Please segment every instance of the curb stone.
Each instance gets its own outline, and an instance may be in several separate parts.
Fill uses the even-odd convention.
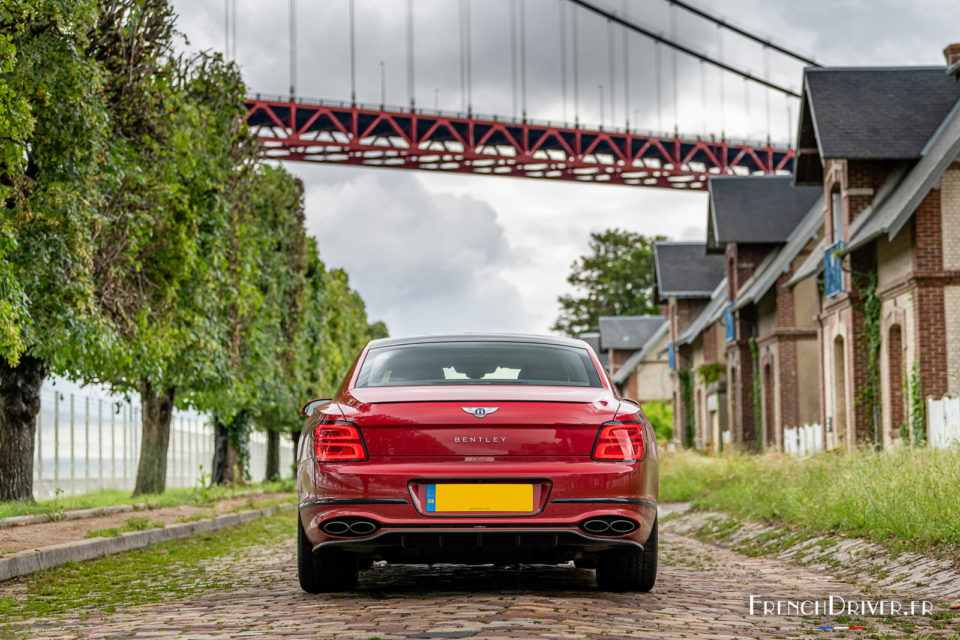
[[[70,562],[78,562],[129,551],[164,542],[187,538],[199,534],[248,523],[261,517],[274,515],[278,511],[297,507],[297,503],[293,502],[264,508],[223,515],[211,519],[173,524],[160,528],[124,533],[116,537],[86,539],[22,551],[0,560],[0,582],[58,566]]]
[[[159,509],[164,507],[151,505],[150,503],[129,504],[70,510],[59,513],[50,513],[16,516],[0,519],[0,528],[46,523],[46,522],[82,519],[135,511],[146,511],[152,509]],[[263,490],[240,493],[225,499],[237,498],[265,494]]]
[[[783,549],[774,548],[763,556],[791,563],[807,565],[815,569],[827,571],[866,585],[881,592],[894,592],[944,603],[957,601],[960,596],[960,565],[950,560],[926,555],[916,552],[903,552],[896,554],[878,544],[857,538],[849,538],[832,535],[819,535],[800,540]],[[720,512],[682,510],[679,516],[664,523],[664,531],[706,540],[721,547],[737,550],[756,542],[764,542],[765,535],[789,536],[791,531],[785,527],[766,524]],[[702,527],[731,519],[739,524],[735,534],[718,537],[701,533]]]

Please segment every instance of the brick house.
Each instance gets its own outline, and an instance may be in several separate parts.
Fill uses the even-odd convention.
[[[624,396],[641,402],[656,401],[672,402],[672,384],[666,355],[668,350],[669,334],[669,324],[660,316],[656,316],[661,319],[658,327],[647,339],[641,348],[632,354],[616,371],[612,376],[612,380]]]
[[[607,369],[615,383],[624,395],[638,401],[670,399],[669,388],[669,373],[666,360],[648,349],[649,343],[665,323],[664,317],[660,315],[647,315],[643,316],[605,316],[599,318],[599,338],[601,350],[607,355],[608,364]],[[645,366],[638,367],[642,360]]]
[[[794,183],[819,187],[824,198],[824,240],[817,254],[802,264],[788,284],[796,287],[822,269],[824,289],[817,318],[821,414],[826,448],[848,448],[867,443],[890,446],[909,422],[912,413],[907,399],[918,384],[921,395],[960,394],[960,228],[960,82],[960,45],[947,47],[948,67],[814,68],[805,69]],[[870,336],[879,337],[880,347],[876,364],[871,364]],[[879,403],[869,402],[862,390],[879,386]],[[879,310],[868,317],[866,305],[875,297],[879,299]]]
[[[690,354],[691,370],[693,374],[693,394],[695,431],[694,436],[694,446],[712,453],[721,451],[724,444],[729,442],[729,425],[727,409],[726,380],[725,333],[723,319],[723,311],[727,304],[727,278],[723,278],[714,290],[708,302],[691,320],[684,330],[677,336],[676,343],[681,351]]]
[[[724,275],[724,260],[722,255],[708,254],[704,243],[690,242],[657,242],[654,248],[654,263],[656,275],[655,298],[660,304],[668,325],[668,366],[672,373],[672,396],[674,428],[675,437],[679,439],[684,432],[688,417],[688,410],[684,401],[683,377],[678,372],[688,371],[692,365],[692,351],[689,345],[677,343],[679,336],[697,314],[706,306]]]
[[[816,371],[816,292],[809,283],[791,289],[784,286],[821,237],[823,216],[821,188],[793,185],[792,176],[718,176],[710,179],[707,231],[707,251],[723,252],[726,266],[726,306],[723,311],[728,413],[732,427],[731,441],[780,450],[783,428],[816,421],[819,417]]]

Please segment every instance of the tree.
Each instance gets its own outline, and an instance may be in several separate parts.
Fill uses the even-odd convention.
[[[107,72],[106,92],[112,125],[108,162],[123,169],[107,186],[108,195],[101,208],[102,223],[96,238],[96,301],[113,332],[113,340],[103,344],[86,378],[108,384],[116,391],[139,393],[143,410],[141,448],[134,495],[164,491],[171,412],[181,396],[189,400],[189,393],[223,387],[230,376],[229,329],[222,321],[224,300],[232,297],[222,287],[229,264],[231,217],[231,178],[251,154],[246,150],[256,143],[242,125],[245,90],[237,68],[206,52],[187,58],[172,54],[174,16],[167,0],[114,0],[103,3],[90,54]]]
[[[551,329],[572,336],[598,330],[600,316],[657,314],[658,308],[653,302],[654,274],[653,249],[655,242],[666,239],[662,236],[649,237],[617,228],[591,234],[590,253],[579,258],[573,263],[566,281],[576,289],[576,294],[563,295],[558,298],[562,311]]]
[[[310,237],[307,241],[307,258],[303,299],[302,325],[298,334],[294,368],[296,374],[287,385],[291,399],[288,405],[295,410],[311,399],[333,396],[357,356],[369,340],[389,336],[386,326],[381,320],[368,325],[365,305],[359,294],[350,288],[348,275],[341,269],[327,269],[320,257],[316,241]],[[303,422],[299,412],[291,413],[287,410],[276,412],[285,418],[277,427],[278,431],[285,431],[291,435],[296,447]]]
[[[302,301],[306,255],[302,184],[282,169],[251,163],[235,179],[230,248],[224,289],[223,322],[229,329],[230,378],[225,388],[212,390],[193,396],[214,412],[216,446],[211,474],[213,483],[243,483],[248,460],[248,440],[252,428],[262,425],[267,428],[275,422],[275,416],[296,415],[292,402],[288,404],[288,386],[295,373],[291,368],[297,333],[301,325]]]
[[[93,302],[93,233],[96,226],[102,176],[116,169],[104,162],[109,122],[102,94],[103,76],[97,64],[85,55],[90,30],[95,25],[97,5],[93,0],[1,0],[0,5],[0,190],[3,205],[0,221],[0,467],[0,500],[31,500],[34,442],[41,384],[51,369],[70,374],[71,363],[83,359],[103,338],[103,328]]]

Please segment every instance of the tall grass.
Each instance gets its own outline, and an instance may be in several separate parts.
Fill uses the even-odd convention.
[[[720,509],[748,518],[773,519],[814,532],[831,532],[922,546],[943,545],[960,548],[960,449],[904,448],[887,452],[825,453],[803,459],[774,454],[708,457],[686,451],[664,453],[661,458],[661,478],[660,497],[662,501],[691,501],[696,508]]]

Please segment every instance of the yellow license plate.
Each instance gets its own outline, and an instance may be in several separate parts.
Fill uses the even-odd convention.
[[[478,483],[466,484],[427,484],[427,495],[426,508],[427,512],[533,512],[533,486],[529,484],[482,484]]]

